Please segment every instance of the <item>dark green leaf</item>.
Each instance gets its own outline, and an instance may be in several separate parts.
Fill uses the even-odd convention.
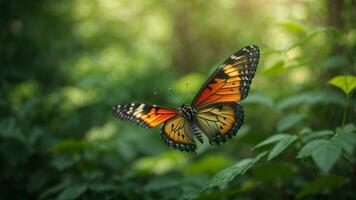
[[[238,175],[244,174],[247,171],[252,167],[253,167],[255,163],[259,161],[261,158],[267,154],[267,152],[263,152],[254,158],[250,158],[246,159],[240,161],[234,165],[221,171],[214,175],[212,179],[209,180],[202,190],[211,189],[215,187],[219,187],[220,188],[224,186]]]
[[[71,186],[67,188],[58,195],[57,199],[60,200],[67,200],[76,199],[80,197],[87,189],[88,188],[87,185],[83,184],[85,185],[79,185]]]
[[[310,142],[309,142],[302,147],[297,156],[297,158],[303,158],[311,155],[315,149],[319,147],[322,144],[326,142],[327,142],[327,140],[321,139],[316,139],[318,140],[314,140]]]
[[[344,177],[338,176],[330,176],[332,175],[328,176],[321,177],[305,185],[297,194],[297,198],[301,198],[306,196],[309,195],[319,193],[326,189],[337,187],[345,183],[346,181]]]
[[[336,135],[331,139],[333,140],[339,144],[347,153],[351,155],[353,153],[355,145],[356,145],[356,134],[348,132],[345,132],[342,128],[341,130],[340,128],[336,130]]]
[[[340,144],[338,144],[332,140],[326,140],[320,144],[311,154],[313,159],[316,164],[323,172],[327,173],[333,166],[334,165],[341,154],[341,149],[339,145]]]
[[[287,147],[291,145],[295,140],[296,142],[297,137],[295,136],[289,136],[279,141],[273,148],[270,152],[267,159],[270,160],[274,158],[284,151]]]

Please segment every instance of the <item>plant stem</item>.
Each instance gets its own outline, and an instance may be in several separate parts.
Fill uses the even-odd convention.
[[[342,158],[347,162],[355,169],[356,169],[356,164],[350,160],[351,159],[344,154],[342,154]]]
[[[343,113],[342,126],[343,127],[345,125],[347,117],[349,107],[350,101],[350,96],[352,95],[348,94],[347,94],[346,98],[347,96],[345,108]]]

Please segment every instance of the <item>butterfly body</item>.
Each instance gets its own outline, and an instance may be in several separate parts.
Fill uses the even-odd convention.
[[[189,106],[186,104],[182,104],[179,110],[179,111],[185,119],[189,120],[189,122],[192,122],[197,112],[193,107]]]
[[[211,75],[196,95],[191,105],[182,104],[178,110],[154,105],[142,104],[121,104],[113,107],[113,113],[117,118],[129,121],[146,128],[153,128],[163,123],[161,130],[161,137],[164,143],[173,148],[183,151],[196,151],[196,139],[203,144],[203,133],[209,140],[210,144],[218,144],[223,143],[234,136],[244,121],[244,111],[242,106],[237,103],[247,97],[252,79],[254,77],[259,58],[259,50],[257,46],[251,45],[242,49],[231,56]]]

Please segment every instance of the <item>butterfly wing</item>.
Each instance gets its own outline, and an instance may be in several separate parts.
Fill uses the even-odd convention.
[[[176,110],[168,108],[160,107],[159,107],[155,105],[137,104],[134,103],[130,104],[121,104],[113,107],[112,111],[114,116],[120,119],[126,120],[130,122],[134,123],[142,127],[149,128],[155,127],[164,122],[178,115],[179,114]]]
[[[161,137],[165,144],[173,148],[178,149],[182,151],[188,151],[188,152],[197,150],[196,149],[196,144],[193,137],[192,129],[188,121],[180,115],[179,115],[174,118],[170,119],[169,121],[165,122],[161,129]]]
[[[194,99],[192,105],[197,107],[211,103],[224,102],[236,102],[240,101],[245,98],[248,94],[250,85],[253,78],[255,74],[256,69],[259,59],[259,47],[251,45],[242,49],[231,56],[211,75],[197,94]]]
[[[199,108],[196,117],[196,121],[199,127],[209,139],[211,144],[214,143],[218,144],[226,142],[230,138],[235,135],[243,123],[244,119],[244,112],[242,107],[238,103],[231,102],[227,103],[218,103],[210,104],[206,106]]]

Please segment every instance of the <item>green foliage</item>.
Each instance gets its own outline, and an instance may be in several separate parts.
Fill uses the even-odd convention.
[[[335,133],[328,131],[318,131],[313,133],[309,133],[310,135],[314,135],[314,137],[308,137],[308,142],[303,146],[299,152],[297,157],[300,158],[311,156],[318,167],[323,171],[327,173],[335,164],[341,155],[343,150],[345,153],[352,154],[356,143],[356,134],[354,125],[349,124],[344,127],[336,129]],[[332,133],[333,137],[329,137]],[[320,137],[325,138],[320,140]]]
[[[291,114],[284,117],[278,122],[277,127],[277,131],[281,132],[285,131],[290,128],[294,126],[303,120],[303,116],[302,116],[299,114]]]
[[[351,1],[269,1],[267,5],[257,1],[230,1],[226,0],[196,1],[95,0],[33,1],[0,1],[0,181],[2,187],[0,199],[222,199],[355,199],[356,100],[354,93],[356,85],[356,48],[355,3]],[[110,112],[113,105],[126,102],[138,102],[168,106],[178,108],[181,103],[189,103],[209,75],[233,52],[248,44],[256,44],[261,49],[261,58],[247,98],[240,102],[244,109],[244,124],[234,137],[222,145],[211,147],[206,139],[195,154],[172,150],[163,144],[159,135],[159,128],[143,129],[115,119]]]
[[[330,176],[324,176],[312,181],[304,186],[297,194],[297,198],[302,198],[308,195],[319,193],[323,191],[324,190],[342,185],[343,184],[346,182],[345,178],[338,176],[328,175]]]
[[[272,149],[269,154],[267,159],[270,160],[274,158],[280,154],[288,147],[294,142],[296,141],[297,137],[295,136],[289,136],[279,141]]]
[[[329,85],[330,84],[342,90],[345,94],[349,95],[355,88],[356,90],[356,76],[344,75],[346,76],[337,76],[333,78],[329,81]]]
[[[262,157],[266,155],[266,152],[263,152],[253,158],[250,158],[244,159],[240,161],[232,166],[228,168],[224,169],[213,176],[211,180],[210,179],[204,187],[203,190],[207,190],[216,187],[222,188],[223,187],[228,183],[233,180],[236,176],[241,175],[245,173],[259,161]]]

